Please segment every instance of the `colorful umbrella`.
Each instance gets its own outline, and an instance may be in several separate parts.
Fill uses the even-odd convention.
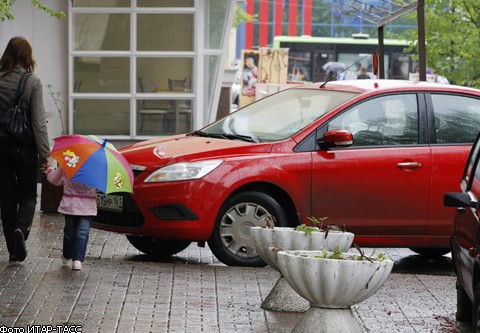
[[[93,135],[66,135],[54,139],[54,145],[50,154],[59,164],[67,175],[72,181],[82,183],[93,187],[106,194],[114,192],[133,192],[132,186],[134,178],[132,170],[127,161],[115,148],[112,144]]]

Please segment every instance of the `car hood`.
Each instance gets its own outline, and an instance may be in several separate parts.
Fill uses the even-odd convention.
[[[152,170],[164,165],[185,161],[223,158],[234,155],[269,153],[272,147],[272,143],[252,143],[239,140],[232,140],[184,135],[174,136],[140,142],[120,149],[120,151],[131,164],[144,167],[148,170]]]

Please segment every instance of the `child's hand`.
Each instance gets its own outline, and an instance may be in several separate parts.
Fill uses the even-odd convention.
[[[50,168],[52,168],[52,164],[50,160],[46,160],[41,167],[40,170],[45,173]]]

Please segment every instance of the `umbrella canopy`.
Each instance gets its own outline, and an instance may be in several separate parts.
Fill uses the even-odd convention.
[[[114,192],[133,192],[132,184],[134,179],[132,170],[127,160],[116,150],[114,146],[105,139],[100,139],[93,135],[66,135],[54,139],[54,145],[50,154],[59,164],[66,174],[72,181],[82,183],[93,187],[106,194]]]
[[[342,71],[346,69],[346,65],[344,63],[338,62],[328,62],[322,66],[323,69],[328,72],[337,72]]]

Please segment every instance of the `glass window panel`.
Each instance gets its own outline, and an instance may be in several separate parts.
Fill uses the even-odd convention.
[[[74,0],[73,3],[73,7],[130,7],[131,0],[104,0],[100,1],[96,0]]]
[[[356,79],[358,71],[362,66],[366,68],[368,73],[373,75],[373,60],[371,56],[365,58],[366,54],[352,53],[338,53],[338,62],[342,63],[347,67],[352,66],[345,71],[345,74],[348,76],[347,79]],[[385,55],[384,60],[385,69],[389,69],[390,63],[389,55]],[[385,71],[385,78],[389,78],[389,74],[388,71]],[[349,73],[353,73],[353,76],[348,75]],[[356,63],[353,67],[352,65]],[[341,78],[341,76],[338,77]]]
[[[130,92],[130,58],[116,57],[75,57],[74,62],[74,85],[76,92],[87,93],[126,93]]]
[[[182,80],[186,80],[187,89],[192,81],[193,58],[145,58],[137,58],[137,92],[152,93],[157,92],[161,93],[171,91],[168,84],[168,79]],[[175,89],[175,92],[185,92],[185,90],[179,90]]]
[[[193,30],[194,18],[193,14],[137,14],[137,50],[142,51],[193,51],[194,29]]]
[[[216,80],[216,76],[219,69],[220,56],[208,56],[208,55],[204,57],[204,66],[205,72],[203,85],[204,87],[204,106],[206,110],[210,110],[210,104],[212,103],[213,93],[213,88]]]
[[[166,99],[157,99],[153,100],[141,99],[137,99],[137,135],[168,135],[181,133],[185,133],[191,131],[192,107],[192,100]]]
[[[83,134],[114,135],[130,135],[130,100],[95,99],[78,99],[74,101],[74,133]]]
[[[76,13],[74,16],[74,50],[88,51],[109,50],[115,51],[120,50],[130,50],[130,14],[110,14]]]
[[[465,169],[465,173],[463,177],[467,182],[471,186],[472,183],[470,182],[471,176],[473,171],[476,177],[480,179],[480,163],[477,162],[477,157],[479,153],[480,148],[480,144],[478,141],[473,148],[470,154],[469,159],[467,163],[467,168]],[[466,190],[464,187],[464,182],[462,182],[462,188],[465,192]],[[477,163],[477,165],[474,164]]]
[[[455,95],[431,94],[434,109],[437,143],[443,144],[456,143],[473,143],[478,133],[480,126],[480,99]]]
[[[258,138],[262,142],[283,140],[291,136],[340,105],[356,96],[356,93],[338,92],[322,90],[302,89],[296,89],[292,88],[250,104],[239,110],[203,129],[204,132],[212,134],[231,134],[251,136]]]
[[[223,31],[224,31],[230,2],[222,0],[210,0],[208,5],[208,9],[205,28],[206,29],[205,34],[204,44],[206,49],[222,49],[223,41]]]
[[[392,67],[392,79],[402,79],[407,80],[409,77],[410,56],[396,55],[395,53],[392,57],[393,64]]]
[[[311,69],[311,58],[310,60],[311,52],[289,52],[288,69],[288,80],[293,81],[311,81],[311,75],[310,77]]]
[[[137,0],[137,6],[140,7],[194,7],[194,0],[161,0],[163,1],[155,0]]]
[[[354,146],[408,145],[418,143],[418,110],[416,94],[402,94],[376,98],[358,104],[343,113],[331,121],[328,125],[328,130],[337,129],[343,129],[347,130],[353,134],[354,142]]]

